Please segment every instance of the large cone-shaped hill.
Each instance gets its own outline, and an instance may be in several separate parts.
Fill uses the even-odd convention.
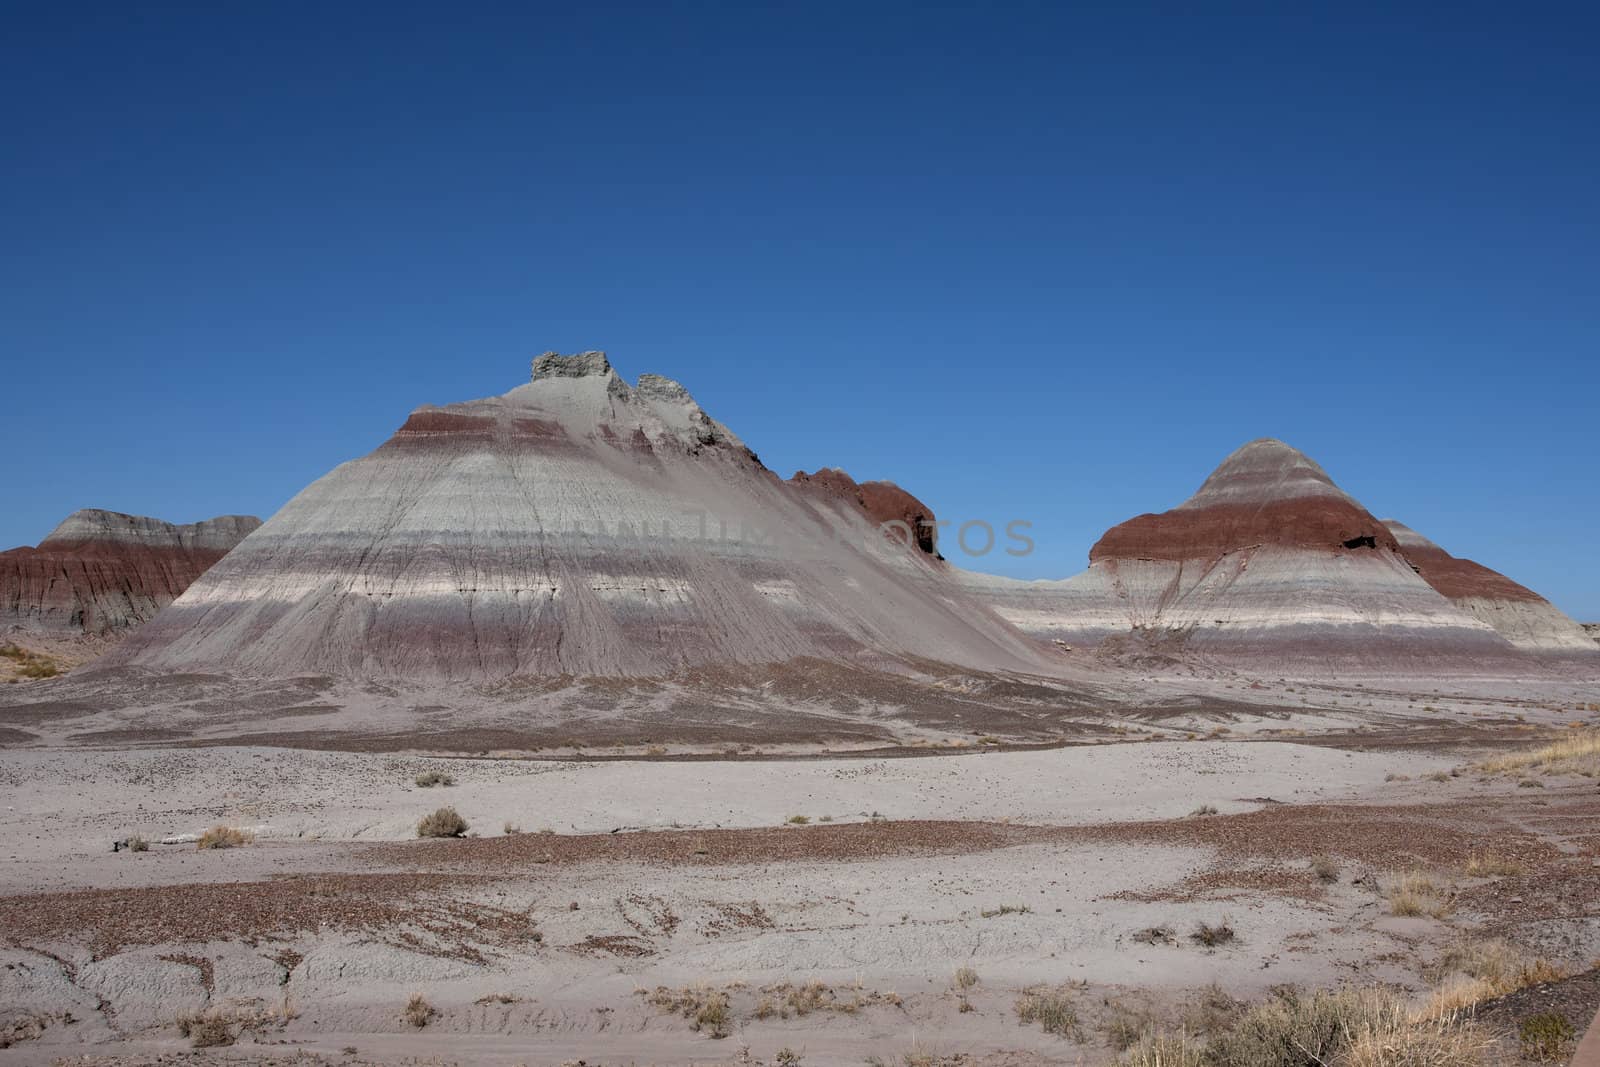
[[[70,515],[36,547],[22,547],[0,553],[0,625],[50,633],[113,636],[154,617],[260,524],[260,519],[244,516],[225,516],[187,525],[95,509],[84,509]]]
[[[1527,666],[1523,652],[1565,653],[1573,650],[1547,618],[1529,623],[1526,608],[1506,609],[1507,588],[1522,588],[1502,578],[1496,607],[1478,611],[1433,577],[1449,570],[1443,560],[1408,558],[1410,533],[1391,529],[1339,488],[1316,462],[1279,440],[1250,441],[1228,457],[1189,500],[1169,512],[1139,516],[1110,529],[1091,550],[1089,570],[1068,580],[1023,582],[969,574],[964,581],[1023,631],[1077,648],[1101,646],[1250,659],[1263,669],[1517,669]],[[1477,589],[1492,572],[1480,568]],[[1502,620],[1517,632],[1501,633]]]
[[[257,676],[323,675],[478,682],[525,676],[659,677],[686,668],[740,667],[809,657],[877,665],[900,656],[981,668],[1037,669],[1048,660],[1039,645],[930,571],[947,569],[918,537],[919,502],[884,482],[858,485],[838,471],[781,481],[674,381],[650,375],[625,384],[600,352],[565,357],[550,353],[534,361],[532,381],[498,397],[417,410],[376,452],[338,467],[308,487],[117,653],[112,661],[163,671],[214,671]]]

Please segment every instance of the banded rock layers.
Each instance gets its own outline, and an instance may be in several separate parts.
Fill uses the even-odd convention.
[[[1391,519],[1383,521],[1397,540],[1406,559],[1426,582],[1460,609],[1492,627],[1516,647],[1537,654],[1593,654],[1593,642],[1581,626],[1540,595],[1499,573],[1472,560],[1454,557],[1438,545],[1400,522]]]
[[[525,676],[657,677],[687,668],[735,668],[807,657],[872,664],[916,656],[980,668],[1038,669],[1048,658],[1038,645],[932,572],[942,563],[880,529],[883,518],[915,518],[916,500],[881,482],[860,486],[836,471],[786,484],[672,380],[646,374],[629,387],[600,352],[567,357],[551,353],[534,360],[532,380],[502,396],[416,410],[388,442],[310,485],[113,657],[115,661],[158,670],[212,670],[259,676],[306,674],[483,682]]]
[[[153,617],[261,524],[259,519],[246,516],[225,516],[182,526],[151,518],[93,509],[75,511],[38,545],[0,552],[0,623],[49,632],[106,635],[126,630]]]
[[[1471,589],[1482,590],[1490,574],[1504,584],[1481,610],[1437,587],[1430,575],[1455,575],[1454,564],[1426,556],[1415,564],[1409,555],[1415,534],[1381,522],[1333,483],[1321,466],[1279,440],[1250,441],[1227,458],[1190,499],[1171,511],[1137,517],[1109,530],[1091,550],[1089,570],[1067,580],[1026,582],[966,574],[967,587],[994,605],[1003,617],[1028,633],[1067,646],[1154,649],[1175,657],[1190,653],[1251,660],[1285,669],[1517,669],[1523,652],[1572,652],[1548,614],[1556,611],[1525,590],[1519,599],[1506,587],[1522,588],[1481,567]]]

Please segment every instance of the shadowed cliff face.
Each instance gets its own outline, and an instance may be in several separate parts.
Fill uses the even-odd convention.
[[[131,629],[154,616],[261,524],[255,517],[227,516],[181,526],[153,518],[89,509],[69,515],[37,548],[23,547],[0,553],[0,622],[51,631],[103,635]]]

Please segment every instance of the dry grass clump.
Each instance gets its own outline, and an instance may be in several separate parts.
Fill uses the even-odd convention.
[[[1238,937],[1226,917],[1215,924],[1200,923],[1190,937],[1196,943],[1206,947],[1213,947],[1234,942]]]
[[[254,840],[253,835],[240,829],[219,824],[205,831],[197,841],[197,849],[203,850],[242,847],[250,844]]]
[[[1482,1002],[1532,985],[1559,980],[1566,976],[1565,970],[1543,957],[1530,957],[1517,947],[1502,939],[1464,940],[1449,948],[1429,970],[1428,975],[1438,985],[1422,1013],[1430,1017],[1442,1017],[1469,1010]]]
[[[16,672],[18,676],[30,679],[44,679],[56,677],[61,673],[60,664],[49,658],[9,643],[0,647],[0,658],[10,659],[17,664]]]
[[[1205,1049],[1204,1061],[1217,1067],[1470,1067],[1480,1064],[1488,1044],[1473,1026],[1450,1016],[1433,1016],[1409,1011],[1402,1001],[1374,990],[1319,991],[1307,997],[1287,988],[1269,1000],[1247,1011],[1230,1029],[1213,1037]]]
[[[251,1030],[259,1033],[274,1024],[281,1025],[295,1015],[292,1011],[278,1012],[214,1007],[204,1011],[181,1015],[175,1021],[180,1034],[189,1040],[192,1048],[207,1048],[232,1046],[244,1031]]]
[[[675,990],[663,986],[646,995],[649,1003],[661,1009],[678,1014],[689,1020],[693,1029],[715,1039],[726,1038],[731,1031],[732,1019],[728,995],[703,983]]]
[[[1428,876],[1420,872],[1412,871],[1403,876],[1387,890],[1387,897],[1392,915],[1404,917],[1425,917],[1442,918],[1450,909],[1449,902],[1442,896],[1442,892]]]
[[[811,820],[808,816],[801,814],[797,814],[787,818],[786,823],[793,825],[805,825],[809,824]]]
[[[133,852],[141,852],[149,850],[150,844],[147,839],[139,835],[130,835],[127,841],[127,850]]]
[[[1326,883],[1333,883],[1338,882],[1341,868],[1338,861],[1332,856],[1325,854],[1320,854],[1311,858],[1310,865],[1311,870],[1320,881]]]
[[[1219,814],[1219,809],[1215,806],[1211,804],[1202,804],[1191,811],[1191,817],[1195,817],[1210,816]]]
[[[402,1014],[403,1019],[412,1026],[419,1029],[425,1027],[438,1013],[422,994],[418,993],[410,997]]]
[[[444,806],[420,820],[417,827],[417,837],[422,838],[443,838],[464,836],[470,825],[450,806]]]
[[[1020,1022],[1025,1025],[1038,1022],[1046,1033],[1069,1037],[1077,1037],[1081,1033],[1076,1008],[1070,996],[1065,990],[1027,990],[1015,1003],[1015,1011]]]
[[[849,1015],[875,1004],[900,1005],[901,999],[897,994],[868,991],[858,984],[846,988],[843,993],[819,980],[814,979],[803,983],[786,982],[762,988],[755,1014],[758,1019],[801,1017],[817,1012],[831,1012]]]
[[[985,919],[1015,914],[1031,914],[1031,908],[1026,905],[1018,904],[1003,904],[994,909],[980,910],[980,916]]]
[[[1515,877],[1526,873],[1522,864],[1513,859],[1490,852],[1481,854],[1475,852],[1470,854],[1464,868],[1464,873],[1470,877]]]
[[[1171,1035],[1160,1033],[1148,1033],[1140,1036],[1116,1062],[1124,1067],[1204,1067],[1206,1060],[1203,1046],[1190,1040],[1185,1034]]]
[[[414,781],[417,786],[423,788],[430,788],[438,786],[447,787],[456,785],[455,780],[452,775],[439,770],[430,770],[417,775]]]
[[[1537,750],[1511,754],[1474,764],[1474,769],[1491,774],[1537,770],[1555,774],[1578,773],[1594,773],[1600,770],[1600,729],[1582,729]]]
[[[181,1035],[189,1040],[193,1048],[223,1047],[232,1045],[237,1038],[236,1021],[231,1015],[217,1011],[208,1011],[200,1013],[180,1016],[177,1021],[177,1027]]]

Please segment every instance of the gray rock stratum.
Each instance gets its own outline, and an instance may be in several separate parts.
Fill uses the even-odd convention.
[[[1412,532],[1385,525],[1337,486],[1320,466],[1282,441],[1258,439],[1231,454],[1191,498],[1172,511],[1140,516],[1111,529],[1091,550],[1089,570],[1067,580],[1023,582],[970,573],[962,578],[968,589],[1023,631],[1060,644],[1141,658],[1217,657],[1284,672],[1364,671],[1484,671],[1500,673],[1538,669],[1528,653],[1594,656],[1565,637],[1554,607],[1505,579],[1500,582],[1523,592],[1515,599],[1502,587],[1490,603],[1435,588],[1427,574],[1450,570],[1431,556],[1413,562],[1406,552]],[[1491,572],[1479,567],[1477,592]]]
[[[550,352],[534,360],[532,380],[502,396],[416,410],[386,444],[311,484],[104,663],[170,672],[213,671],[266,678],[307,674],[477,683],[526,676],[655,677],[688,668],[731,668],[810,658],[895,670],[898,662],[930,660],[981,669],[1041,671],[1052,655],[944,577],[949,568],[922,547],[885,530],[878,514],[916,514],[915,501],[839,479],[786,484],[674,381],[647,374],[630,388],[599,352],[565,357]]]

